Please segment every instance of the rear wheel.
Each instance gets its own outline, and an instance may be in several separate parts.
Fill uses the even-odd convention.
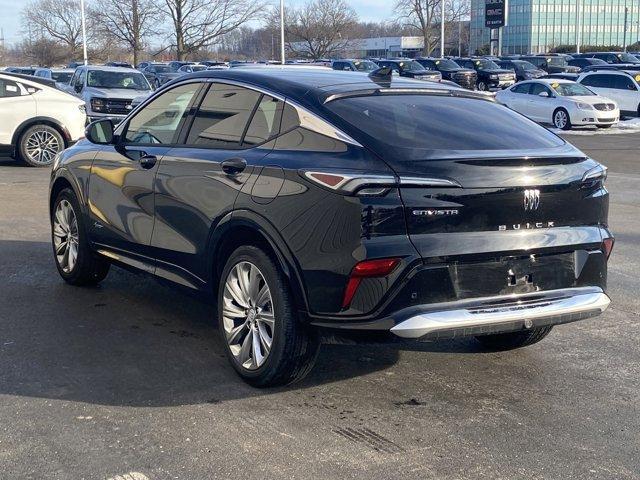
[[[475,338],[484,346],[492,350],[510,350],[534,344],[540,341],[548,335],[552,329],[551,325],[546,327],[535,328],[528,330],[508,333],[478,336]]]
[[[304,327],[298,320],[287,280],[276,263],[262,250],[253,246],[242,246],[231,255],[222,272],[218,295],[219,331],[231,364],[239,375],[248,383],[257,387],[270,387],[292,383],[301,379],[311,370],[319,350],[319,342],[316,332]]]
[[[478,90],[483,91],[488,91],[486,83],[482,81],[481,81],[479,82],[478,83]]]
[[[554,111],[552,121],[553,125],[558,129],[567,130],[571,129],[571,123],[569,115],[567,111],[563,108],[559,108]]]
[[[96,256],[89,246],[84,223],[78,202],[72,190],[64,189],[59,194],[54,204],[51,222],[52,226],[52,242],[55,260],[58,271],[62,278],[69,284],[80,286],[97,284],[105,278],[108,273],[110,265],[107,261]]]
[[[51,165],[56,154],[65,149],[64,139],[58,130],[48,125],[40,124],[30,127],[21,134],[18,144],[20,157],[27,165],[37,167],[43,167]]]

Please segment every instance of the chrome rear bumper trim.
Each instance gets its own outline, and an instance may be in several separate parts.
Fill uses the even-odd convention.
[[[462,308],[456,308],[425,312],[408,318],[391,328],[391,332],[400,337],[406,338],[439,337],[441,333],[447,332],[449,336],[475,335],[485,333],[497,333],[501,331],[501,325],[505,325],[504,331],[510,331],[538,326],[565,323],[599,315],[610,305],[610,298],[600,289],[586,288],[578,289],[557,290],[535,295],[526,295],[515,297],[510,302],[508,297],[497,298],[492,302],[481,302]],[[514,329],[513,322],[521,322],[520,326]]]

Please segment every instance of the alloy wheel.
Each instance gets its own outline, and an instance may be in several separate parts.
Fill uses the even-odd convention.
[[[248,370],[255,370],[262,366],[269,355],[273,342],[275,321],[273,303],[269,287],[261,271],[253,264],[245,260],[235,265],[230,271],[225,281],[222,310],[223,324],[228,345],[235,360],[244,368]]]
[[[554,124],[557,128],[562,129],[566,127],[568,119],[567,115],[563,110],[559,110],[555,113],[554,118]]]
[[[62,149],[59,139],[50,131],[44,129],[42,130],[35,130],[27,137],[26,142],[25,151],[31,162],[41,164],[48,164],[52,162],[56,154]]]
[[[71,273],[76,265],[78,254],[79,237],[78,232],[78,222],[73,208],[68,200],[62,199],[58,204],[54,215],[53,226],[53,241],[56,259],[61,269],[66,273]]]

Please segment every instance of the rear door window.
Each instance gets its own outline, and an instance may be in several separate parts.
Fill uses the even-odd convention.
[[[622,75],[616,75],[612,88],[623,90],[636,90],[635,84],[632,79],[626,76]]]
[[[21,91],[17,83],[9,80],[0,79],[0,98],[14,97],[21,96]]]
[[[538,95],[543,92],[547,92],[551,97],[551,92],[548,87],[543,84],[539,83],[532,83],[529,92],[530,95]]]
[[[586,86],[589,86],[597,88],[612,88],[612,84],[610,80],[611,75],[595,74],[585,77],[580,83]]]
[[[276,136],[279,131],[280,125],[279,126],[283,102],[268,95],[263,95],[255,111],[247,129],[242,142],[243,147],[251,147],[259,145]]]
[[[529,93],[529,88],[530,90],[531,85],[530,83],[527,83],[523,84],[519,84],[515,86],[511,89],[512,92],[521,94],[525,94]]]
[[[241,148],[241,140],[256,105],[261,96],[259,92],[238,86],[219,83],[214,83],[205,96],[196,114],[186,144],[210,148],[227,149]]]

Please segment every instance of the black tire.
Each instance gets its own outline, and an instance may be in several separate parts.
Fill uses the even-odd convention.
[[[42,124],[36,124],[28,128],[20,135],[17,146],[20,159],[29,166],[36,167],[47,167],[51,165],[56,154],[65,149],[65,142],[61,133],[56,129],[48,125]],[[46,143],[49,147],[39,155],[34,155],[29,152],[29,141],[37,142],[39,135],[48,139]]]
[[[498,334],[478,336],[476,338],[482,345],[489,349],[498,351],[503,350],[509,350],[523,347],[537,343],[546,337],[552,330],[552,326],[536,328],[528,330],[520,331],[509,333]]]
[[[572,126],[569,114],[566,109],[562,108],[558,108],[553,112],[552,119],[552,124],[557,128],[564,130],[569,130],[573,127]],[[556,115],[559,113],[564,113],[565,116],[566,114],[566,123],[562,126],[556,123]]]
[[[221,275],[217,298],[219,324],[218,328],[220,336],[230,362],[238,374],[250,385],[261,388],[285,385],[299,381],[307,375],[314,365],[320,346],[319,338],[316,331],[301,324],[298,320],[289,284],[287,279],[276,262],[260,248],[253,246],[242,246],[235,250],[228,259]],[[233,354],[228,342],[222,313],[224,302],[225,283],[232,269],[242,262],[249,262],[258,268],[271,293],[275,321],[271,348],[262,365],[253,370],[243,367]]]
[[[61,277],[69,284],[76,286],[92,286],[97,284],[103,280],[107,275],[110,267],[110,263],[93,252],[89,244],[85,222],[76,196],[72,190],[67,188],[61,191],[55,200],[51,215],[51,233],[54,261]],[[65,199],[72,207],[77,220],[78,244],[77,249],[78,251],[75,266],[70,271],[66,272],[60,264],[57,257],[54,241],[54,219],[58,205]]]
[[[486,91],[488,90],[485,82],[481,81],[477,84],[479,92],[480,91]]]

